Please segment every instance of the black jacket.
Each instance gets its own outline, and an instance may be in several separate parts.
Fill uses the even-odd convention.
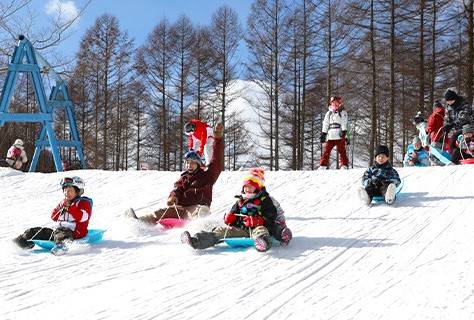
[[[468,123],[472,123],[474,120],[472,106],[466,103],[463,97],[459,97],[452,105],[448,105],[446,111],[444,125],[449,125],[458,131],[462,129],[462,126]]]

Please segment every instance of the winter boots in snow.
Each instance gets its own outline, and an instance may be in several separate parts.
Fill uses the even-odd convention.
[[[204,232],[204,231],[197,233],[193,238],[188,231],[186,231],[181,234],[181,242],[190,245],[192,248],[197,249],[205,249],[213,246],[218,243],[218,239],[214,233],[210,232]]]
[[[125,219],[126,218],[138,219],[138,217],[137,217],[133,208],[130,208],[126,210],[123,215],[124,215]]]
[[[280,242],[281,246],[287,246],[292,238],[292,233],[290,229],[286,227],[281,231],[281,240]]]
[[[263,235],[254,239],[255,243],[254,245],[256,250],[260,252],[264,252],[268,251],[271,247],[272,245],[272,241],[270,236],[268,235]]]
[[[13,239],[13,242],[21,248],[24,249],[31,249],[36,245],[31,241],[29,241],[22,236],[24,235],[21,235]]]
[[[396,194],[396,188],[395,184],[391,183],[392,184],[389,184],[386,190],[385,197],[385,202],[390,205],[394,202]]]
[[[370,204],[372,200],[366,190],[362,185],[358,190],[358,196],[362,203],[368,205]]]

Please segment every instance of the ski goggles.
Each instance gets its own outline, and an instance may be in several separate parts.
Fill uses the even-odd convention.
[[[74,182],[73,178],[65,177],[67,178],[62,178],[60,182],[61,186],[65,185],[66,184],[73,184]]]

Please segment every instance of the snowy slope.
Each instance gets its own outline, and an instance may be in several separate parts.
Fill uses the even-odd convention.
[[[90,319],[474,319],[473,185],[474,171],[472,166],[399,169],[405,180],[403,193],[392,207],[383,204],[367,208],[359,203],[354,191],[364,170],[297,172],[266,172],[267,189],[276,197],[287,212],[288,221],[295,237],[288,248],[276,246],[266,253],[259,253],[252,249],[233,251],[224,246],[197,252],[179,243],[179,235],[183,230],[162,231],[157,227],[148,227],[120,217],[126,207],[142,208],[141,212],[161,206],[179,173],[146,171],[120,172],[107,172],[95,170],[76,172],[86,180],[86,194],[94,199],[94,210],[91,227],[108,229],[103,243],[91,247],[81,246],[73,249],[69,255],[58,257],[45,253],[24,252],[13,247],[9,240],[28,227],[40,225],[53,226],[49,221],[49,212],[62,197],[58,182],[64,174],[19,173],[0,167],[2,218],[0,224],[0,319],[39,319],[43,318]],[[229,209],[241,184],[242,172],[223,172],[214,188],[213,218],[193,223],[187,228],[194,231],[220,221],[224,212]]]

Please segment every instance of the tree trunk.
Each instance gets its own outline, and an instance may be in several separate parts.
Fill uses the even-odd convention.
[[[395,0],[391,0],[391,14],[390,37],[390,107],[389,130],[389,141],[390,159],[393,163],[394,145],[394,134],[395,112],[395,58]]]
[[[372,84],[371,97],[371,134],[369,156],[369,163],[372,164],[374,159],[374,151],[376,142],[377,128],[377,119],[376,96],[376,62],[375,39],[374,16],[374,0],[371,0],[370,11],[370,39],[371,61]]]

